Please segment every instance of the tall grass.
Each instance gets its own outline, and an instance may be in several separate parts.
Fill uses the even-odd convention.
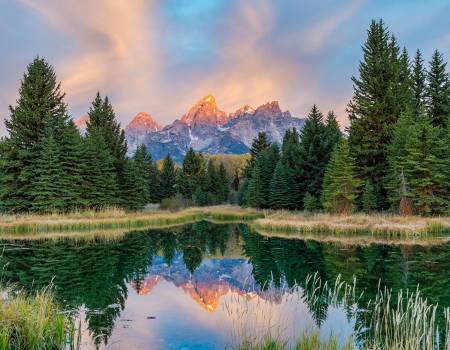
[[[370,215],[363,214],[345,215],[331,215],[325,214],[307,215],[300,213],[286,212],[282,211],[273,213],[267,212],[265,218],[256,220],[252,225],[258,230],[269,232],[281,232],[294,235],[315,234],[344,235],[375,235],[409,237],[422,237],[450,233],[450,217],[442,217],[428,218],[416,216],[402,216],[378,214]]]
[[[60,308],[55,301],[49,288],[33,295],[27,295],[23,292],[14,292],[10,289],[3,288],[2,296],[0,299],[0,350],[27,350],[50,349],[78,349],[80,340],[77,336],[78,331],[73,322]]]
[[[217,206],[215,207],[206,207],[192,208],[176,212],[163,211],[147,212],[137,212],[129,213],[116,209],[108,210],[97,212],[93,211],[79,212],[65,214],[4,216],[0,217],[0,233],[9,234],[18,234],[50,232],[86,231],[99,230],[130,229],[159,227],[164,227],[190,223],[200,220],[207,220],[219,222],[244,221],[253,220],[263,215],[262,212],[251,210],[242,209],[238,207],[228,206]]]
[[[430,303],[422,297],[419,289],[412,291],[400,291],[394,295],[390,289],[379,287],[376,297],[366,303],[362,303],[362,295],[356,295],[356,280],[351,284],[343,282],[339,276],[333,284],[324,283],[316,274],[308,276],[303,288],[296,286],[288,291],[289,298],[307,304],[311,312],[321,307],[325,303],[330,306],[337,307],[345,310],[348,317],[356,321],[353,336],[339,343],[338,338],[333,336],[323,338],[320,333],[320,328],[307,332],[300,330],[296,333],[303,334],[298,338],[288,339],[283,332],[288,326],[284,320],[278,320],[277,324],[269,311],[253,311],[258,313],[259,320],[252,323],[264,326],[262,330],[254,327],[255,332],[251,335],[251,329],[233,329],[235,340],[237,335],[243,335],[235,341],[233,348],[242,350],[263,349],[330,350],[349,350],[357,348],[364,350],[427,350],[450,349],[450,309],[446,308],[440,311],[438,305]],[[239,323],[235,323],[234,327],[245,327],[249,304],[245,299],[234,299],[235,305],[226,305],[226,310],[237,315],[243,320]],[[444,329],[439,329],[437,318],[442,311],[445,324]],[[352,339],[358,339],[357,343]]]

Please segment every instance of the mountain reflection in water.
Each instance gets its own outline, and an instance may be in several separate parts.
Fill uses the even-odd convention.
[[[349,320],[344,310],[337,310],[325,304],[315,308],[309,307],[307,298],[296,305],[289,297],[289,288],[297,284],[303,287],[307,276],[316,272],[325,280],[334,281],[339,274],[350,283],[356,275],[358,291],[364,291],[362,302],[366,302],[376,294],[379,280],[395,292],[402,288],[415,289],[419,283],[423,294],[431,302],[438,302],[441,307],[450,306],[450,245],[428,246],[395,246],[375,244],[364,246],[344,246],[333,243],[263,237],[249,229],[246,225],[216,225],[206,222],[198,222],[194,224],[171,229],[134,232],[113,240],[95,239],[87,241],[63,239],[57,240],[0,242],[3,252],[0,256],[0,266],[6,266],[3,272],[6,279],[30,291],[48,286],[52,280],[57,300],[75,314],[80,313],[86,330],[83,340],[87,347],[130,348],[219,349],[233,341],[230,336],[239,321],[228,314],[225,307],[239,298],[246,301],[248,305],[288,320],[299,329],[320,324],[322,330],[336,334],[349,335],[353,327],[358,328],[365,320]]]

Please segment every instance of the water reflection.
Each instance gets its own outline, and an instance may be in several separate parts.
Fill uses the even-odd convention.
[[[374,297],[380,280],[395,291],[404,288],[415,289],[419,283],[424,296],[442,306],[450,306],[449,283],[450,245],[430,246],[393,246],[376,244],[348,247],[332,243],[262,237],[244,225],[216,225],[206,222],[199,222],[194,224],[167,230],[157,230],[133,232],[115,240],[93,239],[86,242],[73,240],[0,242],[4,246],[0,261],[7,279],[30,290],[46,287],[52,280],[57,298],[69,311],[77,312],[83,310],[90,335],[96,345],[107,344],[114,331],[125,338],[129,328],[117,325],[124,322],[124,315],[135,303],[138,311],[144,306],[139,304],[150,295],[160,295],[160,312],[173,313],[171,323],[166,326],[173,331],[167,338],[176,337],[177,310],[168,310],[171,304],[181,306],[180,298],[194,301],[199,314],[218,314],[220,304],[231,296],[240,296],[282,306],[286,290],[296,284],[303,286],[308,274],[318,272],[323,279],[333,281],[340,274],[350,283],[356,275],[359,292],[364,290],[362,304]],[[337,319],[336,312],[323,302],[319,307],[310,307],[306,298],[309,317],[302,313],[301,320],[310,317],[317,325],[322,326]],[[195,311],[190,308],[183,317],[195,319],[208,316],[194,315]],[[160,335],[166,332],[161,322],[152,323]],[[218,326],[224,323],[223,316],[215,316]],[[222,332],[220,341],[227,342]],[[191,329],[192,335],[200,330]],[[365,320],[355,320],[359,325]],[[269,288],[271,280],[275,288]]]

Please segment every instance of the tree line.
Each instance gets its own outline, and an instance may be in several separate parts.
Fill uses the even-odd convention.
[[[352,77],[354,94],[347,108],[350,122],[346,135],[341,134],[332,112],[324,119],[317,106],[313,107],[300,134],[293,129],[285,134],[281,151],[262,134],[253,142],[250,160],[245,170],[245,179],[240,191],[240,204],[256,207],[317,210],[322,208],[330,212],[349,213],[355,210],[373,211],[388,210],[405,215],[409,214],[434,215],[449,214],[450,208],[450,81],[443,55],[435,50],[426,69],[420,49],[416,52],[415,57],[411,60],[406,49],[399,46],[397,40],[381,20],[372,22],[368,30],[367,39],[363,46],[363,58],[359,65],[359,77]]]
[[[9,213],[32,212],[65,212],[87,208],[96,210],[116,205],[131,210],[143,209],[148,203],[167,202],[204,205],[236,201],[240,204],[259,208],[323,210],[347,214],[356,210],[372,211],[389,210],[403,214],[440,215],[450,212],[450,82],[447,64],[439,50],[434,52],[427,68],[419,49],[412,60],[381,20],[371,22],[363,49],[363,58],[359,65],[359,75],[353,78],[353,96],[347,108],[350,124],[345,134],[341,132],[333,111],[324,116],[317,106],[313,106],[301,131],[287,130],[281,146],[271,142],[263,132],[252,143],[249,162],[241,172],[228,174],[223,164],[218,164],[189,148],[181,167],[176,166],[168,154],[159,169],[144,145],[139,146],[132,157],[128,157],[125,136],[108,98],[97,93],[89,109],[86,135],[81,135],[71,119],[53,68],[43,59],[38,57],[29,65],[22,79],[16,104],[10,107],[10,117],[5,123],[8,135],[0,141],[0,210]]]
[[[68,108],[53,68],[42,58],[37,57],[27,68],[22,80],[16,105],[10,107],[10,118],[4,121],[8,135],[0,141],[0,207],[3,212],[15,213],[28,212],[65,212],[87,209],[99,209],[116,206],[131,210],[143,209],[147,203],[157,203],[178,193],[200,205],[221,203],[228,200],[229,180],[223,165],[217,166],[192,150],[188,151],[182,167],[178,170],[169,154],[164,160],[160,170],[143,144],[139,146],[132,157],[127,157],[127,145],[124,132],[118,122],[108,97],[102,98],[98,92],[88,111],[89,118],[85,135],[81,135],[68,113]]]

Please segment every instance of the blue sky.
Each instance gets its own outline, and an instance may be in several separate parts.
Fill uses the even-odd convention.
[[[124,125],[139,111],[149,112],[159,123],[166,124],[181,116],[192,104],[208,93],[214,94],[220,107],[227,112],[231,112],[245,104],[256,106],[270,100],[279,100],[282,108],[290,110],[295,116],[304,116],[315,102],[323,110],[334,109],[345,124],[345,107],[352,93],[351,76],[356,74],[367,27],[372,19],[382,18],[397,37],[401,45],[405,45],[412,55],[419,47],[428,60],[433,49],[438,48],[450,60],[450,0],[375,0],[316,0],[312,1],[290,0],[168,0],[164,1],[140,0],[127,1],[123,0],[0,0],[0,119],[8,118],[8,104],[14,104],[21,77],[26,66],[36,55],[45,56],[54,67],[66,93],[71,115],[75,118],[85,114],[97,90],[110,96],[119,118]],[[0,133],[4,135],[4,126],[1,122]]]

